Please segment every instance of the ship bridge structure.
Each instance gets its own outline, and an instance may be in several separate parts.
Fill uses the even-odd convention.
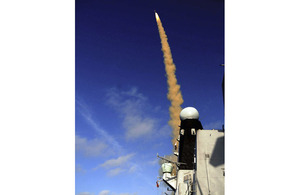
[[[178,156],[178,163],[173,162],[177,168],[177,172],[176,176],[171,176],[172,169],[171,162],[164,163],[162,166],[163,176],[163,181],[173,190],[175,195],[224,195],[224,179],[225,175],[224,158],[224,130],[204,130],[200,121],[199,120],[199,113],[194,107],[187,107],[182,110],[180,114],[181,123],[178,137],[179,147],[178,153],[174,153]]]

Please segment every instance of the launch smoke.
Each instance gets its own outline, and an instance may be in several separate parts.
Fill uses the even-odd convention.
[[[179,130],[178,126],[180,123],[180,117],[179,117],[181,110],[182,110],[181,105],[183,102],[183,100],[180,89],[180,85],[177,84],[177,80],[175,74],[176,68],[174,63],[173,62],[172,56],[169,44],[168,45],[167,37],[159,17],[157,13],[155,11],[155,15],[161,41],[165,67],[167,77],[168,89],[168,94],[167,96],[170,101],[171,104],[169,108],[170,117],[169,124],[173,130],[173,137],[172,141],[173,145],[175,145],[177,136],[179,135]]]

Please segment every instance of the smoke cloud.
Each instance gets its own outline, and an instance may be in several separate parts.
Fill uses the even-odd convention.
[[[159,17],[157,13],[155,13],[158,28],[162,46],[162,52],[163,52],[165,68],[167,77],[168,89],[168,93],[167,98],[169,99],[171,104],[169,108],[170,117],[169,124],[173,130],[172,133],[172,138],[173,136],[172,142],[174,146],[177,141],[177,137],[179,134],[179,130],[178,125],[180,124],[180,120],[179,116],[182,109],[180,105],[184,102],[183,101],[182,95],[180,89],[180,85],[177,84],[177,81],[175,73],[176,69],[175,65],[173,62],[173,60],[171,52],[170,47],[167,40],[168,40],[165,32]]]

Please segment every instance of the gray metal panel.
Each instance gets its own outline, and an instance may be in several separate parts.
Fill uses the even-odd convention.
[[[216,130],[197,130],[197,138],[196,142],[197,146],[197,158],[196,181],[195,185],[196,189],[196,195],[223,195],[224,193],[224,132]]]
[[[187,190],[188,191],[192,191],[192,190],[188,184],[189,182],[186,180],[183,179],[187,178],[191,180],[189,181],[193,183],[193,180],[194,170],[179,170],[177,173],[177,190],[175,195],[181,195],[188,194]]]

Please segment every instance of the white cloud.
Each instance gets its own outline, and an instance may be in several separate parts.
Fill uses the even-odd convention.
[[[123,172],[131,173],[135,172],[138,168],[138,167],[139,166],[134,163],[130,162],[130,159],[136,154],[132,153],[131,154],[125,155],[114,159],[110,159],[101,164],[100,164],[92,170],[96,170],[102,167],[108,170],[107,175],[110,176],[115,176]]]
[[[86,138],[78,136],[76,136],[75,139],[75,145],[76,151],[83,153],[86,156],[91,157],[95,157],[101,155],[103,152],[107,147],[107,146],[104,142],[97,139],[89,140]]]
[[[147,117],[144,117],[144,118],[137,115],[135,115],[127,114],[124,119],[123,124],[123,126],[127,129],[126,136],[127,139],[133,139],[138,138],[151,133],[154,129],[155,123],[157,122],[155,119]]]
[[[108,171],[107,175],[112,177],[117,175],[125,171],[125,169],[123,169],[119,167],[119,168],[112,169]]]
[[[143,94],[139,93],[138,92],[137,88],[135,87],[133,87],[129,90],[121,93],[129,96],[135,97],[142,100],[146,100],[147,99]]]
[[[135,154],[132,153],[124,156],[121,156],[115,159],[112,159],[108,160],[99,166],[103,167],[108,168],[124,165],[127,161],[128,162],[130,158],[132,158]]]
[[[76,173],[84,173],[82,174],[86,173],[86,170],[83,169],[80,164],[76,164],[76,165],[75,169]]]
[[[129,168],[128,172],[131,173],[135,172],[138,168],[138,166],[137,165],[133,165]]]
[[[107,102],[114,107],[121,116],[123,120],[122,124],[126,131],[125,135],[127,139],[135,139],[149,135],[151,132],[155,131],[158,120],[155,118],[148,115],[145,111],[151,106],[147,104],[147,98],[142,94],[138,92],[136,88],[132,88],[127,91],[118,91],[115,88],[108,91],[107,96]]]
[[[109,195],[110,193],[110,191],[108,190],[104,190],[100,192],[99,195]]]
[[[161,126],[159,130],[157,132],[157,136],[162,137],[167,137],[165,136],[171,137],[172,135],[172,131],[171,127],[167,124],[166,124],[162,126]]]
[[[87,105],[81,100],[76,99],[76,102],[78,106],[77,108],[79,112],[84,118],[89,125],[108,143],[111,149],[118,153],[123,152],[123,149],[121,145],[120,145],[118,141],[116,141],[114,137],[107,133],[107,131],[101,128],[96,121],[93,120],[92,115]]]
[[[104,190],[102,191],[97,195],[137,195],[137,193],[117,193],[111,192],[108,190]]]
[[[149,164],[152,165],[158,165],[159,163],[158,164],[158,159],[155,159],[151,161],[146,162]]]

